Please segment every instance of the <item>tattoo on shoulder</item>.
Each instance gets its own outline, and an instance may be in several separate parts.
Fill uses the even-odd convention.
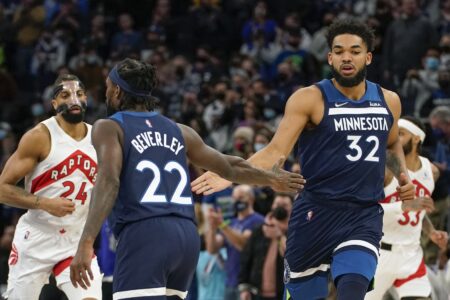
[[[401,171],[401,166],[400,161],[397,155],[392,151],[387,151],[386,158],[386,165],[388,168],[394,175],[397,179],[400,175]]]

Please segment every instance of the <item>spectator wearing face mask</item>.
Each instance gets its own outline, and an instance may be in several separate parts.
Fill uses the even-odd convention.
[[[267,45],[270,43],[275,41],[277,33],[277,25],[275,21],[267,17],[267,4],[263,1],[258,1],[254,9],[253,14],[253,18],[245,23],[242,30],[242,36],[244,43],[246,43],[248,48],[250,49],[254,47],[254,41],[253,37],[255,32],[261,32],[263,37],[263,45]]]
[[[246,126],[241,126],[236,129],[233,134],[233,147],[230,153],[237,156],[241,157],[245,159],[249,157],[253,152],[253,144],[252,144],[254,136],[254,131],[252,127]]]
[[[446,69],[443,69],[438,72],[438,86],[432,93],[430,98],[426,101],[422,107],[421,112],[421,116],[427,117],[435,107],[441,106],[445,106],[450,107],[450,70]]]
[[[440,62],[441,60],[441,64],[440,66],[444,68],[450,68],[450,33],[447,33],[441,37],[439,45],[441,52],[441,57]]]
[[[255,212],[253,208],[255,197],[252,187],[245,185],[239,185],[234,188],[232,196],[234,201],[234,206],[237,217],[224,221],[221,210],[211,208],[207,216],[209,227],[205,235],[206,248],[209,253],[214,254],[218,253],[219,249],[225,246],[227,251],[227,259],[225,263],[226,279],[225,295],[224,300],[239,300],[238,283],[238,278],[240,266],[240,254],[255,227],[264,223],[264,217]]]
[[[312,55],[306,50],[301,48],[303,37],[299,28],[286,28],[286,35],[284,40],[282,43],[282,49],[274,60],[273,67],[273,76],[279,76],[284,73],[279,71],[279,66],[284,63],[288,63],[297,76],[296,80],[298,85],[307,85],[314,81],[318,78],[317,69]]]
[[[450,105],[446,106],[438,106],[433,109],[429,116],[429,120],[432,130],[432,135],[436,142],[436,145],[430,149],[431,156],[431,160],[435,166],[439,169],[440,175],[435,184],[435,188],[431,197],[434,201],[435,209],[429,216],[436,230],[449,230],[449,224],[447,219],[447,225],[445,219],[448,214],[448,205],[450,190],[450,109]],[[439,249],[427,238],[422,238],[421,243],[424,250],[424,260],[427,265],[436,265],[439,253]],[[449,75],[449,80],[450,82],[450,73]]]
[[[276,194],[270,211],[266,216],[265,223],[253,230],[252,234],[241,254],[241,264],[239,276],[239,288],[241,300],[272,300],[281,299],[283,295],[283,270],[284,268],[283,259],[285,247],[285,235],[292,207],[293,199],[291,195],[287,194]]]
[[[397,87],[402,83],[409,69],[416,69],[420,66],[421,60],[429,47],[437,42],[437,35],[431,24],[427,19],[423,17],[417,0],[401,0],[401,17],[390,23],[384,39],[383,52],[383,60],[384,78],[386,82]]]
[[[440,53],[439,49],[431,47],[427,51],[425,55],[422,59],[422,69],[418,70],[414,69],[409,70],[405,79],[402,84],[400,92],[402,96],[402,110],[404,114],[414,115],[418,117],[420,111],[425,103],[431,96],[433,92],[439,88],[438,79],[438,72],[440,64]]]
[[[269,143],[272,138],[273,134],[269,129],[262,127],[264,128],[259,129],[256,131],[253,143],[253,148],[255,152],[256,152],[262,149]]]
[[[262,112],[263,114],[264,120],[268,121],[272,121],[278,116],[282,115],[284,110],[284,102],[280,101],[275,92],[269,88],[267,84],[262,80],[255,80],[251,85],[252,92],[255,100],[258,106],[262,108]]]

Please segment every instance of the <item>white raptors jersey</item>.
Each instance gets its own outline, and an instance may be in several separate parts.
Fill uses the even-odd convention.
[[[64,131],[58,124],[54,116],[42,122],[49,129],[51,140],[51,148],[49,154],[42,162],[38,163],[34,171],[25,177],[25,189],[33,194],[50,198],[61,197],[69,199],[75,203],[75,210],[72,214],[61,217],[55,217],[40,209],[31,209],[23,216],[30,224],[34,224],[42,228],[52,230],[58,230],[62,235],[67,231],[75,231],[79,233],[83,227],[86,220],[92,191],[97,172],[97,159],[96,152],[91,142],[91,125],[85,124],[88,130],[86,136],[82,140],[77,141],[64,132]]]
[[[417,245],[420,243],[420,239],[422,227],[422,221],[426,213],[424,209],[417,212],[402,212],[400,208],[397,213],[385,213],[383,220],[383,230],[384,234],[382,241],[386,243],[398,245]],[[434,180],[430,161],[426,158],[420,156],[421,168],[415,172],[408,171],[410,177],[416,188],[416,197],[430,197],[434,189]],[[391,204],[400,201],[396,188],[398,185],[398,180],[394,177],[392,180],[384,189],[386,197],[381,203],[383,206]]]

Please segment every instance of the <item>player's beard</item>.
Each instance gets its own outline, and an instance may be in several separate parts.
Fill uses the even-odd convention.
[[[409,155],[407,154],[411,153],[413,145],[412,147],[412,139],[411,139],[404,145],[403,146],[404,155]]]
[[[80,106],[80,113],[74,114],[76,113],[71,113],[70,110],[69,106],[65,103],[64,103],[60,105],[56,108],[56,112],[61,114],[61,115],[65,121],[72,124],[76,124],[82,122],[84,119],[85,114],[87,106],[86,103],[81,102],[79,108]]]
[[[365,78],[366,77],[367,69],[366,65],[364,65],[362,69],[357,72],[354,76],[350,77],[345,77],[341,75],[337,69],[336,70],[334,66],[332,66],[332,75],[335,79],[339,85],[340,85],[347,88],[356,86],[357,85],[362,82]]]
[[[111,106],[107,105],[107,106],[106,110],[107,114],[108,117],[113,115],[119,111]]]
[[[108,117],[112,116],[113,115],[118,112],[119,112],[119,110],[111,105],[109,100],[108,102],[107,100],[106,105],[106,112]]]

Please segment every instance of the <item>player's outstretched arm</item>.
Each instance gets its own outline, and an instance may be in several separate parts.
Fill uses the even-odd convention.
[[[448,233],[444,231],[438,230],[436,230],[431,221],[427,215],[426,214],[423,220],[423,224],[422,231],[429,236],[430,240],[432,240],[441,250],[445,250],[447,248],[448,240]]]
[[[61,198],[52,198],[40,197],[28,192],[22,188],[16,186],[16,184],[34,169],[38,163],[46,157],[50,148],[50,140],[48,131],[43,125],[39,125],[24,134],[20,141],[17,149],[8,160],[0,176],[0,202],[15,207],[27,209],[42,209],[55,216],[60,217],[64,216],[73,212],[75,208],[74,204],[69,200]]]
[[[258,185],[267,185],[278,191],[293,192],[298,192],[303,186],[304,180],[301,175],[284,171],[281,167],[283,161],[278,162],[271,171],[253,168],[248,162],[241,158],[234,156],[225,155],[205,144],[198,134],[191,128],[180,124],[184,139],[187,146],[187,156],[193,164],[199,167],[216,173],[228,180],[238,183]]]
[[[292,95],[287,102],[284,115],[274,136],[268,145],[247,160],[254,166],[268,170],[274,166],[281,157],[287,157],[290,153],[294,145],[302,131],[308,122],[318,124],[323,116],[323,106],[318,105],[322,96],[317,87],[312,86],[298,90]],[[211,172],[207,172],[192,182],[192,190],[198,194],[202,193],[207,194],[221,190],[232,183],[221,178],[216,174]]]
[[[83,288],[86,289],[93,277],[91,269],[91,262],[93,255],[93,245],[104,221],[111,211],[115,202],[119,188],[120,180],[120,175],[123,161],[122,154],[122,145],[123,133],[121,128],[115,121],[104,119],[96,122],[93,127],[92,132],[92,141],[97,153],[98,165],[98,171],[90,205],[86,223],[79,243],[77,252],[70,266],[70,274],[72,283],[76,288],[78,284]]]
[[[390,130],[387,144],[388,146],[386,157],[386,165],[392,172],[399,182],[399,186],[397,190],[402,201],[415,199],[415,186],[411,181],[408,174],[403,149],[399,139],[399,132],[398,123],[401,113],[401,104],[399,96],[395,93],[387,90],[383,90],[386,101],[393,116],[393,124],[391,130]]]

